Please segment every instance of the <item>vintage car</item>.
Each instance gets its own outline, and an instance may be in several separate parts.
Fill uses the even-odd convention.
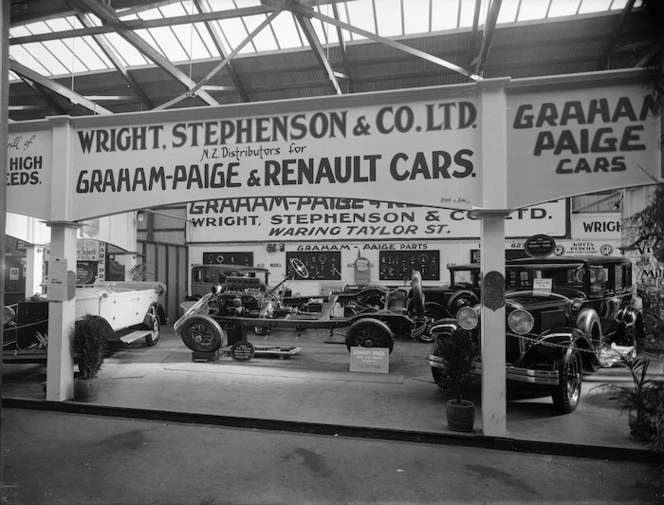
[[[160,298],[165,292],[165,285],[157,282],[103,282],[76,287],[75,319],[87,314],[96,315],[104,321],[106,341],[128,344],[143,338],[148,346],[156,345],[160,337],[160,324],[166,321],[165,313]],[[42,296],[34,296],[18,302],[12,306],[5,306],[3,313],[3,361],[42,361],[46,359],[49,302]]]
[[[561,413],[572,413],[579,404],[583,373],[593,373],[602,366],[601,355],[606,351],[634,355],[636,338],[643,336],[643,320],[632,282],[632,262],[624,257],[590,257],[527,258],[507,261],[505,283],[506,334],[505,339],[507,380],[550,386],[554,407]],[[461,332],[480,344],[480,304],[460,308],[454,319],[448,318],[436,322],[431,329],[435,340],[426,358],[431,368],[434,380],[439,387],[446,388],[441,353],[441,342],[455,332]],[[481,362],[474,370],[478,376],[481,372]]]
[[[228,334],[238,327],[251,328],[259,335],[263,335],[275,328],[291,328],[300,333],[308,328],[329,329],[331,336],[334,329],[347,327],[345,342],[349,349],[354,346],[393,348],[395,335],[411,335],[414,328],[423,317],[425,304],[422,289],[421,277],[418,272],[414,272],[411,288],[369,287],[358,292],[348,293],[333,293],[327,300],[320,296],[290,297],[281,295],[285,292],[283,285],[295,276],[308,278],[307,267],[298,259],[294,258],[291,262],[290,272],[282,282],[273,288],[269,288],[258,275],[251,275],[255,268],[245,267],[237,270],[236,275],[226,275],[223,283],[194,303],[188,302],[187,310],[174,325],[174,329],[191,350],[197,352],[214,352],[229,344]]]

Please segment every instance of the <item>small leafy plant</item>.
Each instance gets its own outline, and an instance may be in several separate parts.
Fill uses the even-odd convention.
[[[644,440],[649,440],[657,451],[664,451],[664,377],[656,376],[648,376],[648,371],[650,364],[650,360],[641,357],[633,358],[623,356],[621,359],[625,367],[629,370],[632,381],[630,385],[614,384],[605,384],[599,387],[607,394],[609,399],[617,401],[621,414],[627,413],[630,417],[630,433],[633,438]]]
[[[97,377],[108,349],[105,336],[105,321],[101,318],[90,314],[86,314],[75,322],[75,326],[72,343],[81,377],[84,379],[89,379]]]
[[[464,331],[457,331],[439,338],[439,344],[440,354],[443,361],[444,367],[443,379],[458,404],[462,404],[464,400],[463,396],[467,386],[472,382],[474,369],[479,359],[480,355],[479,349],[468,332]]]

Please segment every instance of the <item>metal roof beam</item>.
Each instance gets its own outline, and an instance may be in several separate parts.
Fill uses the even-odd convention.
[[[620,19],[604,51],[599,64],[599,69],[605,70],[609,68],[610,60],[610,55],[619,42],[620,36],[626,23],[635,2],[635,0],[628,0],[621,13]]]
[[[98,35],[93,37],[95,41],[101,50],[112,63],[115,67],[122,75],[130,87],[136,94],[140,100],[147,109],[153,108],[154,104],[143,90],[139,83],[132,76],[113,47],[109,43],[103,35]],[[89,15],[81,12],[76,7],[77,17],[82,24],[87,27],[92,27],[94,25]]]
[[[322,46],[309,19],[295,13],[295,17],[300,25],[304,34],[307,39],[317,61],[324,69],[337,95],[341,95],[343,94],[333,70],[329,62],[326,57]]]
[[[270,0],[262,0],[276,7],[290,10],[294,13],[307,17],[313,17],[329,24],[363,36],[369,39],[410,54],[435,64],[449,69],[459,73],[473,80],[480,80],[481,77],[466,70],[459,66],[445,60],[408,46],[399,42],[382,37],[368,31],[340,21],[316,12],[312,9],[303,7],[303,6],[282,1]]]
[[[250,102],[251,100],[241,79],[234,68],[232,62],[229,62],[226,66],[228,72],[235,87],[241,98],[245,102]],[[219,32],[216,27],[211,24],[211,22],[205,22],[206,28],[217,50],[223,59],[227,57]],[[210,13],[208,5],[201,0],[193,0],[194,4],[200,13]]]
[[[117,34],[121,36],[141,53],[151,60],[189,90],[196,85],[195,83],[167,59],[163,56],[132,30],[127,28],[126,24],[119,19],[114,11],[105,5],[94,0],[69,0],[79,6],[83,5],[101,19],[103,23],[107,24],[114,28]],[[218,102],[205,91],[196,94],[209,105],[218,105]]]
[[[269,14],[274,9],[262,6],[257,6],[230,10],[216,11],[204,13],[145,20],[129,20],[123,21],[118,17],[124,13],[115,13],[119,22],[124,24],[124,28],[131,30],[174,26],[178,25],[227,19],[263,14]],[[106,25],[38,34],[11,38],[10,45],[65,39],[69,38],[96,35],[115,32],[115,28],[111,24]],[[82,9],[85,11],[90,9]]]
[[[484,69],[487,61],[496,27],[497,21],[502,3],[502,0],[494,0],[491,6],[491,8],[487,17],[487,22],[480,50],[477,61],[475,65],[475,74],[483,76]]]
[[[83,106],[96,114],[103,115],[109,115],[113,114],[112,112],[78,94],[62,85],[41,75],[25,66],[10,58],[9,63],[9,69],[23,78],[27,79],[68,99],[71,103]]]
[[[350,64],[348,58],[345,41],[344,40],[342,31],[340,27],[336,27],[337,35],[339,43],[339,48],[341,55],[343,66],[346,74],[344,78],[348,79],[347,80],[348,90],[349,93],[353,93],[354,89],[352,80],[352,76]],[[335,0],[332,3],[333,14],[335,19],[339,19],[338,8]],[[375,7],[375,2],[373,3],[374,13],[374,18],[376,14]]]
[[[278,9],[273,12],[253,31],[225,58],[210,72],[206,76],[205,78],[195,85],[187,92],[155,108],[155,110],[160,110],[165,109],[185,99],[189,96],[204,92],[199,90],[205,86],[209,80],[231,61],[234,56],[240,52],[245,45],[246,45],[279,14],[282,10]]]
[[[38,95],[46,104],[49,107],[55,111],[57,115],[66,115],[67,111],[57,103],[57,102],[42,86],[35,82],[30,80],[22,75],[19,75],[20,79]]]

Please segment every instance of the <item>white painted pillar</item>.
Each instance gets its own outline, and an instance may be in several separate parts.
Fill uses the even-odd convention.
[[[52,294],[47,292],[47,297],[49,304],[47,367],[47,401],[62,401],[71,400],[74,395],[73,384],[74,358],[71,342],[71,338],[75,317],[75,297],[69,300],[59,301],[52,301]],[[76,272],[77,244],[77,227],[74,223],[54,222],[48,224],[51,228],[51,243],[49,261],[49,279],[52,279],[53,267],[56,262],[66,263],[66,270]]]
[[[498,293],[494,292],[490,309],[486,305],[487,287],[485,281],[487,274],[500,274],[504,280],[505,262],[505,228],[504,219],[507,215],[507,143],[506,94],[505,87],[509,78],[480,81],[478,85],[481,90],[481,146],[482,208],[477,212],[481,220],[481,252],[480,264],[483,281],[482,290],[481,333],[482,363],[482,430],[486,436],[506,437],[505,309],[504,304],[504,282]]]
[[[75,316],[75,296],[59,296],[57,300],[53,300],[53,289],[48,289],[54,270],[54,264],[58,261],[66,264],[66,271],[76,272],[77,250],[77,224],[70,222],[71,214],[71,193],[73,191],[71,183],[71,132],[70,119],[67,115],[49,118],[53,128],[53,153],[51,171],[51,220],[47,224],[51,229],[51,240],[47,288],[47,298],[49,302],[48,344],[47,361],[47,401],[63,401],[70,400],[74,397],[73,384],[74,362],[71,341],[71,333],[73,329]],[[66,274],[61,281],[66,282]]]

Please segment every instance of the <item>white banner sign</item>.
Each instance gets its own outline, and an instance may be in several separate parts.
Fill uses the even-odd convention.
[[[508,93],[508,150],[508,203],[515,206],[526,206],[537,202],[603,190],[649,184],[661,177],[660,123],[659,110],[651,89],[643,84],[629,84],[619,83],[613,86],[592,86],[582,81],[577,89],[549,90],[520,93]]]
[[[612,212],[610,213],[594,213],[572,214],[571,219],[571,237],[574,239],[583,239],[590,240],[595,239],[608,238],[617,240],[621,239],[621,212]]]
[[[478,238],[480,234],[480,220],[471,212],[460,210],[438,209],[387,203],[376,201],[304,197],[300,198],[269,198],[223,199],[192,203],[187,206],[190,224],[187,241],[191,243],[238,242],[276,242],[322,240],[342,241],[346,240],[443,239]],[[506,219],[506,233],[508,237],[525,237],[538,233],[546,233],[552,236],[564,236],[566,231],[566,201],[562,200],[515,211]]]

